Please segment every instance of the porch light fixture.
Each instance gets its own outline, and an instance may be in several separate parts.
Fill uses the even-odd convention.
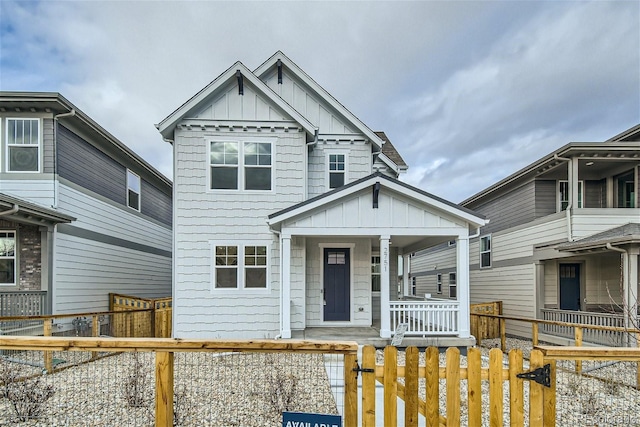
[[[584,165],[588,166],[592,166],[594,163],[593,161],[589,161]]]
[[[236,72],[236,76],[238,83],[238,93],[239,95],[243,95],[243,78],[242,74],[240,70],[237,70]]]

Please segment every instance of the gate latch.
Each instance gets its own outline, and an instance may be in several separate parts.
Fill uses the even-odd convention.
[[[531,380],[546,387],[550,387],[550,364],[547,364],[542,367],[532,370],[534,371],[524,372],[516,375],[517,377],[522,379]]]
[[[354,368],[353,369],[354,372],[359,373],[373,373],[376,371],[372,368],[361,368],[359,364],[356,364],[356,367]]]

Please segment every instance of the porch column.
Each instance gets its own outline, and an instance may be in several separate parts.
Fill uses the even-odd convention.
[[[638,295],[639,275],[638,271],[639,265],[639,258],[640,248],[630,248],[628,251],[628,277],[629,283],[627,293],[628,306],[631,311],[630,327],[636,328],[639,326],[637,313],[638,311]]]
[[[291,236],[282,234],[280,243],[281,249],[280,253],[281,257],[281,337],[284,339],[291,339],[291,308],[291,282]]]
[[[578,162],[578,158],[572,158],[569,162],[569,174],[568,179],[570,190],[570,199],[573,210],[578,209],[579,205],[578,201],[579,199],[579,185]]]
[[[544,261],[534,261],[535,274],[535,301],[536,303],[535,308],[536,318],[543,319],[543,315],[542,310],[544,308],[545,294],[545,266]]]
[[[470,292],[469,269],[469,240],[468,236],[460,236],[457,241],[457,299],[459,303],[459,330],[458,334],[460,338],[470,338]]]
[[[391,338],[390,321],[390,280],[389,276],[390,268],[390,252],[389,248],[390,236],[380,236],[380,243],[381,267],[381,279],[380,302],[381,317],[380,337],[386,339]]]

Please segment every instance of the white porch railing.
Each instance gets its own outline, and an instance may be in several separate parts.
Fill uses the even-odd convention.
[[[430,299],[426,301],[390,301],[391,321],[391,330],[393,334],[399,324],[404,323],[409,325],[405,335],[414,336],[458,335],[459,329],[459,305],[458,301],[447,300],[443,299]]]
[[[624,322],[622,314],[577,311],[554,309],[542,309],[543,320],[610,327],[624,327]],[[584,329],[583,334],[583,341],[598,344],[609,346],[619,346],[624,344],[624,336],[621,332]],[[541,325],[541,332],[547,333],[551,335],[559,336],[574,339],[574,328],[570,327],[555,325]]]

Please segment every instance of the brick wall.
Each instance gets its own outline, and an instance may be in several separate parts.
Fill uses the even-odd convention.
[[[19,264],[17,271],[18,277],[18,285],[16,290],[41,290],[42,265],[41,256],[41,234],[38,226],[19,224],[4,220],[0,220],[0,230],[16,230],[18,240],[17,247],[17,252]]]

